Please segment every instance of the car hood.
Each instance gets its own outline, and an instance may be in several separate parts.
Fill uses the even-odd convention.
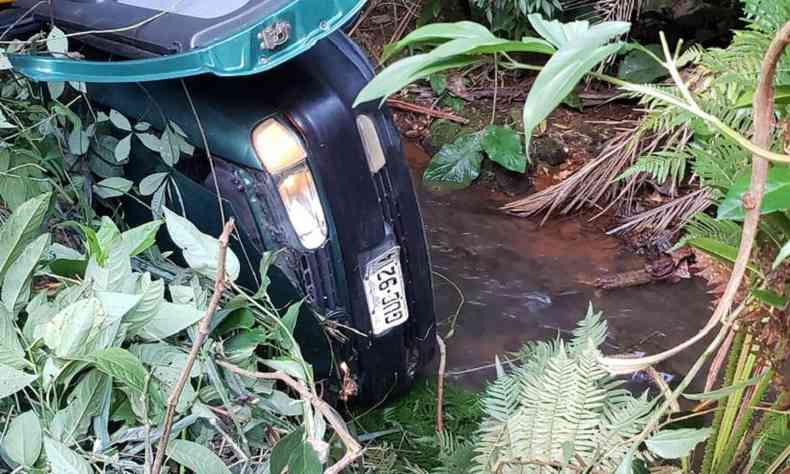
[[[37,17],[43,25],[51,21],[67,34],[78,36],[80,41],[111,54],[113,61],[89,61],[58,53],[16,54],[7,56],[15,70],[35,80],[46,81],[133,82],[170,79],[208,73],[224,76],[255,74],[268,70],[302,53],[349,21],[364,4],[364,0],[63,0],[49,3],[33,0],[22,0],[15,3],[20,15]]]

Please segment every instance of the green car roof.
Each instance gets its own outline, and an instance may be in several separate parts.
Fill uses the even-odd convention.
[[[171,13],[159,11],[160,17],[180,17],[171,26],[197,24],[201,28],[192,41],[178,52],[169,54],[151,53],[148,58],[111,61],[89,61],[43,54],[23,54],[7,55],[15,70],[34,80],[43,81],[124,82],[139,82],[170,79],[210,73],[222,76],[248,75],[266,71],[302,53],[349,21],[364,6],[365,0],[230,0],[240,6],[237,11],[223,12],[221,16],[211,16],[200,10],[178,12],[178,6]],[[99,33],[75,29],[73,18],[67,18],[62,28],[68,32],[80,32],[87,43],[91,36],[99,38],[113,33],[95,27],[95,18],[85,18],[84,22]],[[161,3],[161,0],[111,0],[119,9],[147,7],[141,10],[157,13],[149,4]],[[154,25],[148,25],[133,38],[145,44],[146,31],[153,31]],[[112,16],[112,9],[108,15],[109,21],[122,21]],[[54,23],[60,26],[57,16]]]

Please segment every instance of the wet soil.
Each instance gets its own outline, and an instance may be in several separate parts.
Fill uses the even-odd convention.
[[[448,339],[447,375],[450,380],[472,390],[480,390],[495,374],[492,363],[496,355],[506,358],[528,341],[565,336],[584,315],[589,304],[604,312],[610,327],[610,337],[604,348],[606,353],[658,352],[669,348],[696,333],[709,316],[709,300],[704,282],[699,279],[685,280],[675,284],[661,283],[640,287],[606,291],[597,289],[590,283],[600,276],[642,268],[646,260],[630,252],[621,241],[604,234],[599,224],[590,223],[583,215],[553,219],[541,227],[537,221],[503,215],[495,209],[508,198],[481,183],[464,190],[447,191],[422,185],[421,175],[430,158],[418,145],[406,143],[406,151],[420,199],[432,257],[438,318],[442,335],[453,329],[454,335]],[[674,358],[657,369],[677,376],[685,373],[699,353],[693,350]]]

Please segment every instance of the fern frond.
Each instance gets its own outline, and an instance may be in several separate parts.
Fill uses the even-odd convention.
[[[678,187],[685,177],[685,171],[690,155],[683,149],[677,150],[662,150],[639,158],[636,163],[624,171],[617,179],[622,180],[628,177],[643,173],[651,177],[659,184],[665,184],[668,180],[673,189]]]
[[[679,248],[683,246],[690,240],[701,238],[707,238],[736,247],[740,244],[741,230],[741,226],[734,221],[718,220],[705,213],[698,213],[684,226],[685,234],[674,247]]]
[[[750,471],[753,474],[767,474],[770,467],[774,466],[778,463],[780,468],[773,472],[786,472],[785,470],[790,467],[790,459],[780,459],[790,444],[790,415],[772,414],[765,415],[771,418],[766,425],[766,429],[758,438],[752,451],[750,463],[752,467]]]
[[[595,311],[591,303],[589,306],[585,318],[579,322],[573,332],[573,339],[570,344],[571,350],[577,352],[588,347],[599,348],[607,338],[608,326],[605,320],[603,320],[603,313]]]
[[[742,170],[747,169],[750,159],[748,152],[738,145],[724,138],[716,137],[703,144],[694,144],[689,147],[689,151],[694,157],[692,168],[694,173],[698,176],[702,185],[717,191],[722,197],[724,192],[731,187]]]

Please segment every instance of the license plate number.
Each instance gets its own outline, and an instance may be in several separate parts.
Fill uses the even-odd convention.
[[[408,310],[399,255],[399,247],[394,247],[368,263],[364,279],[367,300],[374,335],[379,335],[390,329],[406,322],[408,318]]]

